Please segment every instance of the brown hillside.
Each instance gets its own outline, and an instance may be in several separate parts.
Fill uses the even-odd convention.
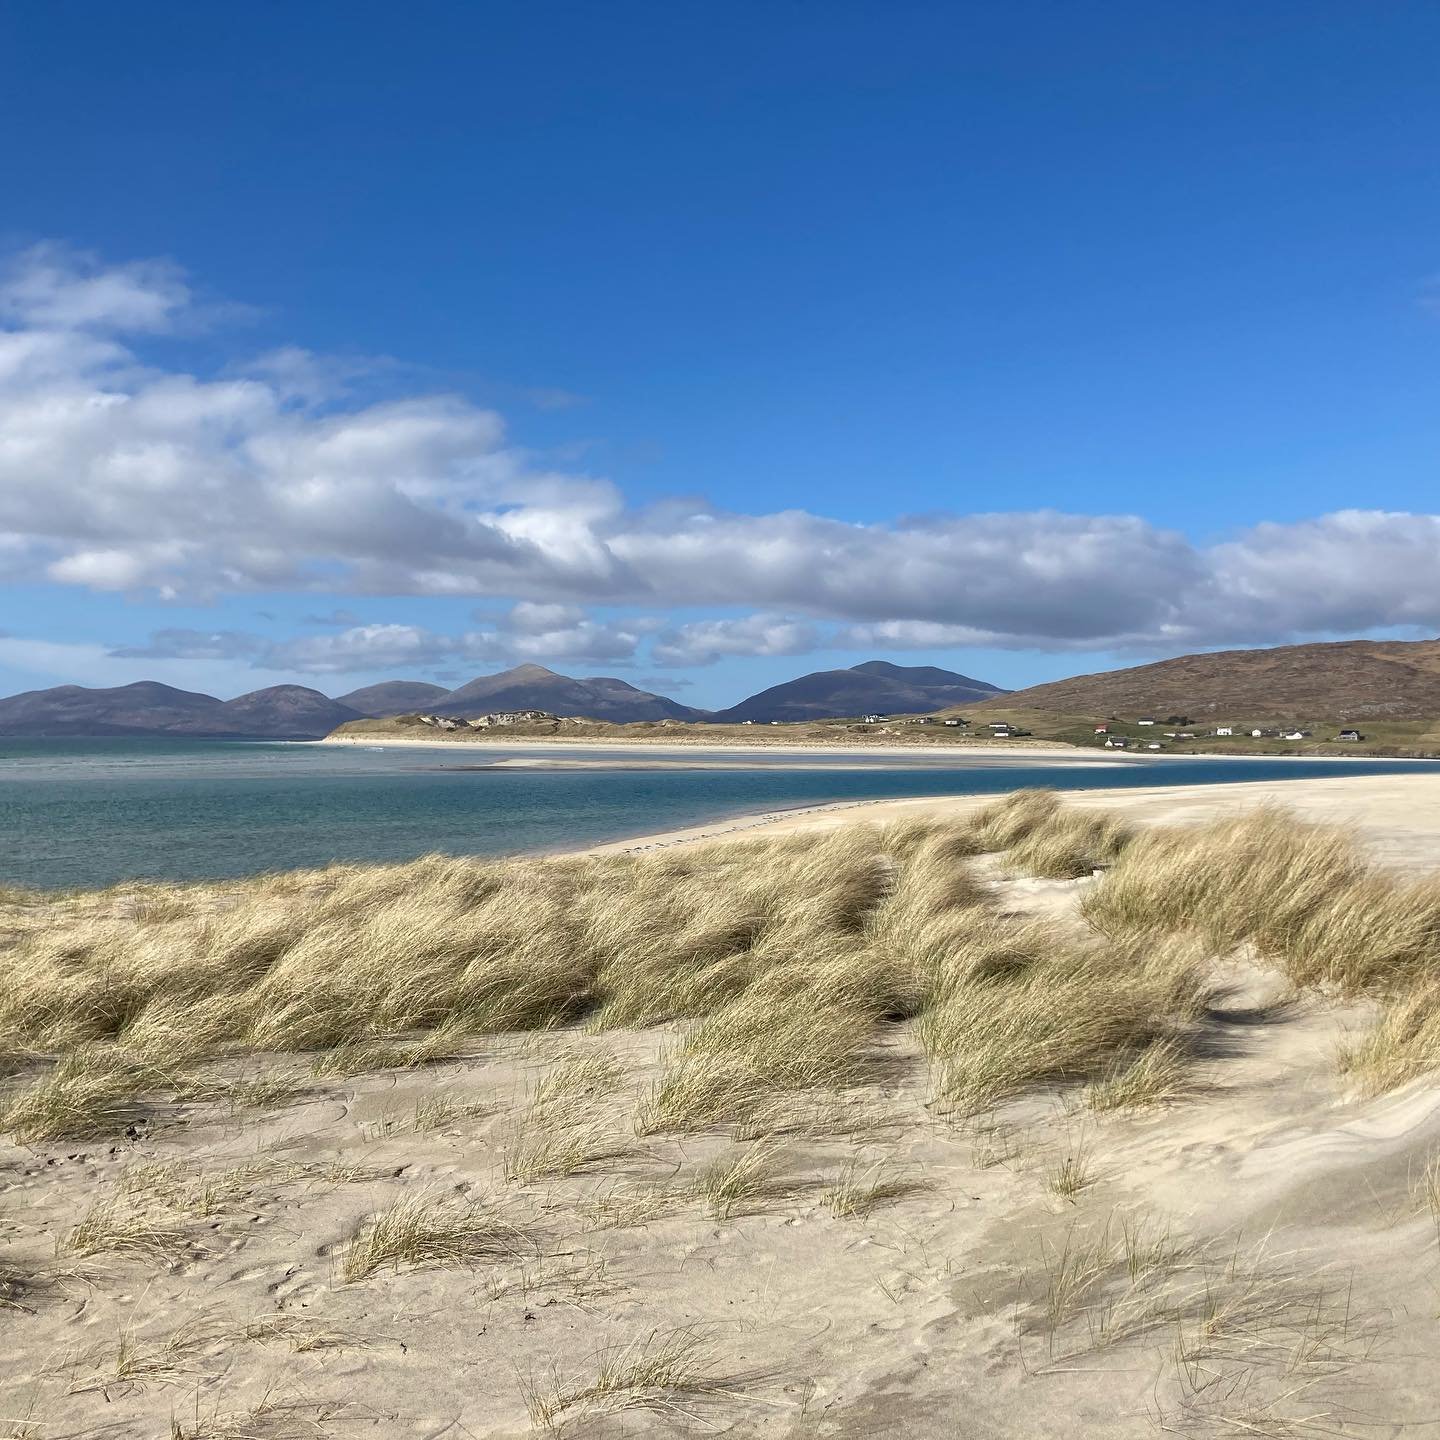
[[[1022,690],[967,710],[1028,708],[1081,715],[1183,715],[1281,721],[1311,718],[1424,717],[1440,715],[1440,639],[1411,642],[1350,641],[1195,654],[1122,670],[1083,675]]]

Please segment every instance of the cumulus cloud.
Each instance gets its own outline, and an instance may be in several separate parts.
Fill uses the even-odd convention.
[[[421,626],[394,623],[350,624],[336,632],[271,641],[247,632],[223,631],[210,633],[174,627],[155,631],[145,644],[114,647],[105,653],[108,659],[236,659],[262,670],[317,675],[365,672],[431,671],[459,662],[472,665],[508,664],[523,660],[630,664],[647,625],[598,621],[571,607],[518,604],[489,627],[456,634],[441,634]]]
[[[652,658],[661,665],[689,666],[708,665],[730,656],[773,656],[801,654],[817,648],[822,642],[822,631],[815,624],[772,614],[757,613],[733,619],[722,618],[693,622],[662,632],[651,649]]]
[[[178,317],[192,308],[193,294],[182,272],[171,263],[155,259],[107,266],[92,254],[53,243],[26,249],[11,262],[0,286],[0,315],[42,332],[62,332],[91,329],[136,332],[163,332],[173,328]]]
[[[297,671],[312,674],[334,674],[354,672],[427,670],[454,660],[462,653],[476,651],[475,658],[491,659],[477,635],[472,645],[469,637],[439,635],[422,627],[400,624],[375,624],[350,627],[338,633],[299,637],[267,646],[257,657],[257,668]]]
[[[1040,512],[912,517],[861,525],[799,510],[743,515],[680,499],[636,509],[607,480],[547,468],[509,441],[501,417],[456,395],[415,395],[359,404],[336,368],[300,349],[280,350],[247,369],[205,377],[157,367],[149,350],[202,315],[191,283],[175,267],[151,262],[114,266],[51,246],[21,255],[0,285],[0,563],[4,577],[174,598],[285,589],[319,594],[501,597],[519,603],[489,645],[525,645],[535,657],[629,658],[647,627],[588,620],[582,606],[754,611],[746,618],[675,625],[655,640],[656,663],[699,664],[731,654],[791,654],[823,637],[869,648],[977,645],[1072,649],[1256,643],[1401,626],[1440,627],[1440,518],[1355,510],[1288,525],[1261,525],[1205,547],[1135,516]],[[346,626],[350,647],[383,649],[390,627]]]

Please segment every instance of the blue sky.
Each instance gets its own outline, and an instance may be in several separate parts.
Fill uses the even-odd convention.
[[[226,695],[289,679],[337,693],[378,678],[464,676],[530,658],[572,673],[614,673],[698,704],[721,704],[800,671],[881,656],[1017,685],[1203,647],[1440,630],[1440,523],[1436,517],[1440,358],[1440,9],[1422,4],[512,4],[49,4],[0,10],[0,250],[0,690],[153,677]]]

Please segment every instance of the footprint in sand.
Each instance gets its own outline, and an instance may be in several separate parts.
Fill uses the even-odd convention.
[[[267,1293],[273,1296],[279,1309],[308,1308],[311,1299],[321,1287],[305,1274],[302,1266],[290,1266],[281,1278],[266,1287]]]

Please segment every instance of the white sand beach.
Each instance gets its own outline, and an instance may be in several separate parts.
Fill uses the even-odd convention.
[[[481,755],[488,748],[542,753],[579,751],[600,754],[652,754],[656,751],[701,752],[722,757],[747,757],[753,761],[794,756],[888,756],[915,759],[999,759],[1013,761],[1034,757],[1048,761],[1062,759],[1084,764],[1123,764],[1096,751],[1042,741],[1022,739],[1010,742],[885,744],[879,743],[832,744],[758,741],[752,744],[721,743],[697,738],[676,738],[671,734],[658,735],[652,740],[593,738],[510,738],[498,731],[484,737],[473,733],[451,739],[384,735],[332,734],[320,740],[296,743],[357,747],[363,749],[416,748],[450,751],[471,748]]]
[[[1142,1110],[1095,1110],[1079,1089],[1042,1085],[977,1114],[945,1111],[912,1031],[896,1026],[874,1073],[788,1132],[756,1143],[727,1132],[635,1135],[629,1118],[685,1030],[679,1023],[592,1034],[582,1027],[468,1038],[423,1067],[314,1075],[308,1054],[237,1058],[225,1067],[232,1080],[273,1085],[273,1098],[244,1104],[194,1098],[157,1106],[122,1134],[75,1142],[0,1143],[6,1343],[0,1349],[3,1434],[39,1437],[537,1436],[740,1436],[840,1440],[1139,1440],[1159,1434],[1440,1438],[1440,1209],[1424,1178],[1440,1149],[1440,1084],[1433,1075],[1367,1100],[1335,1073],[1335,1048],[1373,1023],[1371,1003],[1289,995],[1277,974],[1238,954],[1222,959],[1222,986],[1199,1021],[1185,1087]],[[1440,868],[1440,773],[1075,793],[1066,804],[1103,808],[1144,824],[1188,824],[1270,803],[1353,828],[1377,861],[1409,870]],[[416,1198],[491,1216],[499,1238],[482,1257],[357,1269],[349,1259],[377,1213]],[[971,811],[990,797],[828,807],[601,847],[599,853],[832,831],[838,826]],[[586,1074],[576,1162],[528,1171],[516,1163],[543,1086],[571,1085]],[[1069,923],[1095,881],[1018,878],[985,856],[977,866],[1001,914]],[[705,1166],[759,1155],[764,1176],[732,1205],[702,1199]],[[846,1183],[872,1198],[848,1209]]]

